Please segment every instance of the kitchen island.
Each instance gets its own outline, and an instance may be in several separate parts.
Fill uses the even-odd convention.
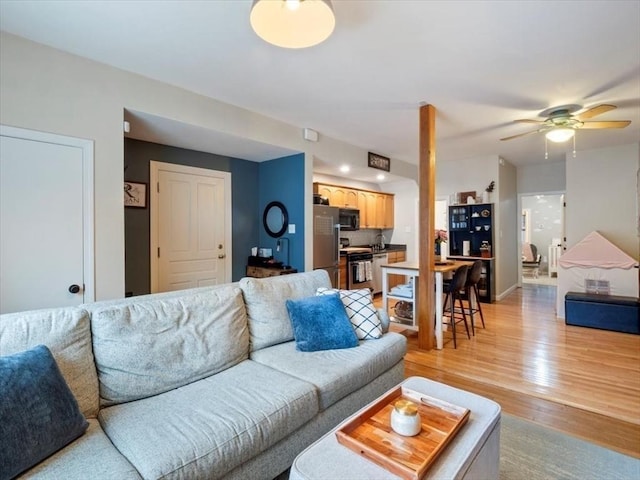
[[[382,306],[385,311],[388,311],[388,303],[389,299],[412,302],[412,319],[407,318],[399,319],[394,316],[390,316],[391,320],[413,330],[418,330],[417,319],[417,314],[418,310],[417,305],[417,292],[419,272],[419,267],[417,262],[402,262],[382,265]],[[443,349],[443,331],[442,327],[443,307],[443,274],[446,272],[454,272],[459,266],[466,265],[471,266],[474,262],[457,260],[450,260],[446,264],[434,266],[434,271],[436,283],[435,308],[436,316],[435,334],[436,340],[436,349]],[[410,279],[411,288],[404,289],[409,296],[392,294],[389,287],[388,275],[402,275]]]

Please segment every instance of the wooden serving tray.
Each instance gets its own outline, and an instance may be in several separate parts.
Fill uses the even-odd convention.
[[[404,387],[398,387],[387,394],[352,420],[336,431],[338,442],[362,456],[388,470],[392,473],[408,480],[420,480],[428,469],[468,419],[470,411],[466,409]],[[416,403],[421,418],[422,430],[418,435],[411,437],[399,435],[391,429],[390,418],[394,403],[402,398]]]

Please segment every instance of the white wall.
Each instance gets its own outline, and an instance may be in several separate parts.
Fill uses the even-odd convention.
[[[318,143],[303,141],[301,127],[291,125],[166,84],[72,55],[2,32],[0,36],[0,53],[2,73],[0,77],[0,123],[13,126],[95,140],[95,243],[96,301],[124,296],[124,219],[122,194],[124,145],[122,127],[125,108],[179,121],[184,123],[305,153],[306,172],[305,238],[312,238],[312,174],[314,157],[333,162],[343,160],[356,165],[366,166],[368,151],[321,135]],[[416,167],[394,159],[391,173],[415,178]],[[305,258],[306,269],[312,269],[313,251],[307,247]]]
[[[389,182],[384,185],[386,192],[395,194],[394,199],[394,229],[389,243],[398,244],[406,244],[407,248],[407,261],[419,261],[417,245],[419,232],[418,211],[419,189],[415,180],[407,180],[405,181]]]
[[[445,163],[438,163],[436,167],[436,198],[447,198],[452,194],[457,192],[472,191],[476,191],[477,196],[481,197],[482,193],[491,181],[498,181],[498,163],[499,159],[496,155],[469,158],[457,160]]]
[[[637,173],[640,166],[640,143],[579,152],[575,158],[567,155],[566,221],[567,248],[573,246],[593,230],[597,230],[609,240],[633,258],[639,258],[639,250],[637,232]]]
[[[507,161],[499,159],[499,173],[497,183],[497,212],[495,240],[496,246],[496,298],[501,299],[518,285],[518,250],[519,218],[517,207],[517,179],[516,168]]]
[[[561,192],[565,191],[566,185],[566,162],[560,162],[526,165],[517,167],[517,189],[519,194],[526,193],[557,192]]]

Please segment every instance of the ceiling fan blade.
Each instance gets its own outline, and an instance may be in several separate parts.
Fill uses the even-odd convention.
[[[578,115],[575,118],[581,121],[588,119],[607,112],[617,108],[616,106],[607,104],[603,104],[593,107]]]
[[[537,133],[541,130],[536,130],[532,131],[524,133],[511,136],[499,139],[502,141],[510,140],[516,138],[524,136],[531,134]]]
[[[619,128],[623,128],[629,125],[632,122],[627,120],[625,121],[600,121],[584,122],[580,129],[598,129]]]
[[[515,123],[527,123],[542,124],[546,122],[542,121],[529,119],[517,119],[519,120],[514,120]]]

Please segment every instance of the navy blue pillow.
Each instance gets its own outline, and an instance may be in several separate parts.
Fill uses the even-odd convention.
[[[49,349],[42,344],[29,350],[0,358],[0,478],[11,478],[35,465],[83,434],[88,427],[88,423],[80,411],[76,400],[66,383]]]
[[[358,340],[339,295],[336,294],[310,297],[297,300],[287,300],[286,305],[292,325],[297,350],[307,352],[332,349],[352,348],[358,345]]]

